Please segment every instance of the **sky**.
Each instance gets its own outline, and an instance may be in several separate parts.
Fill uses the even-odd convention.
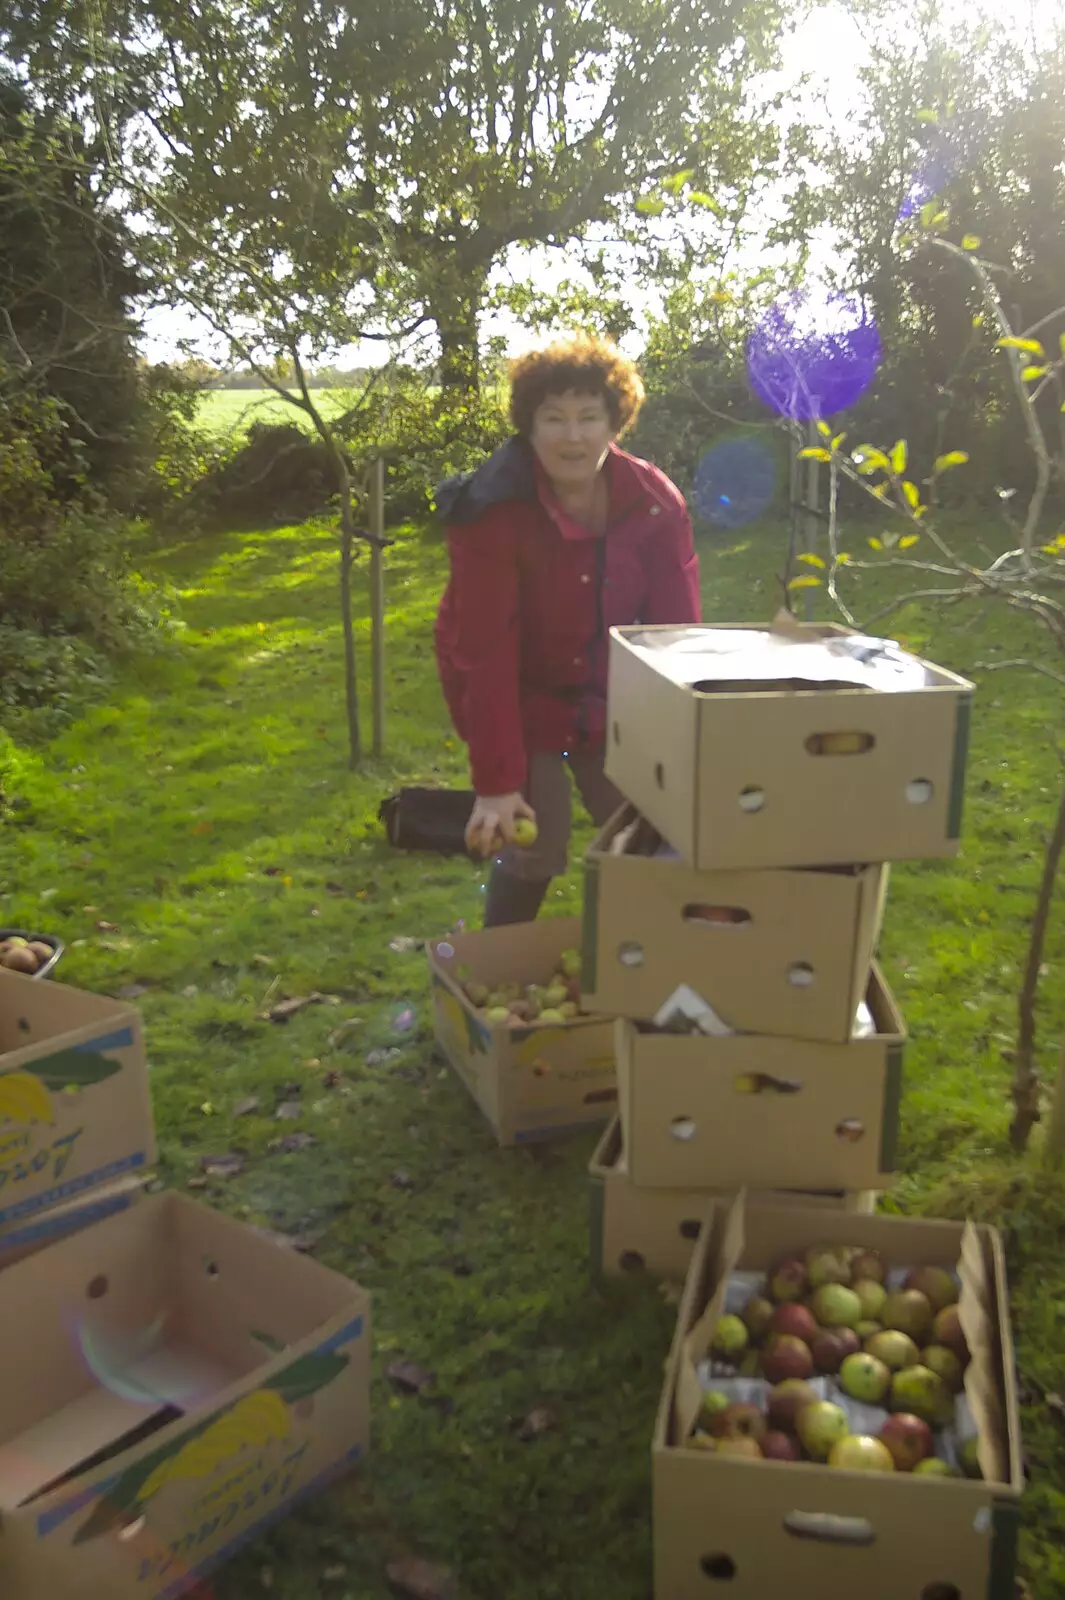
[[[844,125],[860,103],[856,74],[868,51],[857,25],[844,7],[830,2],[813,10],[782,42],[780,71],[765,76],[767,89],[787,89],[796,94],[808,117],[837,126]],[[1019,32],[1031,37],[1055,26],[1065,27],[1065,0],[943,0],[942,9],[948,25],[952,11],[971,25],[982,13],[1015,22]],[[160,308],[144,316],[143,354],[155,362],[179,357],[179,341],[190,338],[205,357],[218,353],[208,329],[179,308]],[[512,252],[500,274],[525,276],[550,292],[566,279],[580,276],[572,253],[547,247]],[[482,338],[501,335],[513,355],[542,342],[545,335],[529,330],[508,315],[491,315],[482,320]],[[372,365],[387,359],[387,345],[371,342],[341,351],[340,366]],[[633,307],[639,317],[648,307],[636,294]],[[631,342],[639,347],[639,330]]]

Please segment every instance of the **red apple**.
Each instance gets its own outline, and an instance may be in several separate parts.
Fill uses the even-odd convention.
[[[804,1263],[793,1258],[782,1262],[776,1267],[770,1279],[769,1290],[772,1299],[779,1303],[797,1301],[801,1299],[807,1288],[807,1275]]]
[[[933,1326],[933,1338],[936,1343],[945,1346],[955,1354],[964,1366],[970,1359],[968,1347],[961,1326],[957,1305],[952,1305],[943,1309],[936,1315]]]
[[[768,1402],[768,1415],[770,1428],[775,1431],[791,1432],[795,1430],[799,1413],[806,1405],[817,1402],[819,1397],[815,1389],[806,1381],[787,1379],[775,1386],[770,1394]]]
[[[933,1446],[932,1430],[925,1421],[910,1413],[897,1413],[886,1420],[878,1435],[891,1454],[898,1471],[913,1471],[920,1462],[932,1454]]]
[[[766,1459],[791,1462],[801,1459],[801,1452],[797,1440],[789,1434],[778,1430],[770,1430],[761,1441],[762,1454]]]
[[[854,1283],[868,1279],[882,1284],[886,1281],[887,1270],[882,1257],[878,1251],[870,1249],[862,1249],[851,1259],[851,1269]]]
[[[757,1405],[750,1403],[736,1402],[714,1420],[714,1432],[721,1438],[744,1438],[759,1441],[766,1431],[766,1419]]]
[[[765,1377],[770,1383],[775,1384],[791,1379],[805,1379],[810,1377],[814,1369],[813,1357],[810,1348],[804,1341],[793,1335],[783,1334],[772,1338],[762,1356],[762,1370]]]
[[[958,1286],[952,1273],[940,1267],[927,1266],[914,1269],[907,1277],[904,1284],[904,1289],[917,1291],[926,1296],[935,1314],[958,1301],[959,1294]]]
[[[847,1328],[821,1330],[811,1346],[811,1350],[816,1370],[827,1373],[836,1373],[847,1356],[856,1353],[861,1347],[860,1340],[854,1330]]]
[[[785,1303],[777,1307],[773,1313],[769,1327],[770,1334],[789,1335],[800,1339],[809,1344],[816,1338],[819,1331],[818,1324],[813,1314],[806,1305],[795,1303]]]

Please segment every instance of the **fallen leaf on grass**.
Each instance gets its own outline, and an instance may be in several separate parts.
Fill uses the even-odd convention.
[[[120,931],[119,925],[109,921],[101,919],[96,922],[96,927],[97,931],[105,933],[116,933]]]
[[[518,1436],[522,1441],[527,1442],[549,1431],[554,1426],[554,1419],[551,1413],[545,1408],[535,1408],[526,1417],[518,1430]]]
[[[290,997],[275,1004],[267,1011],[260,1014],[260,1019],[280,1023],[287,1023],[290,1018],[308,1006],[321,1003],[326,997],[314,990],[310,995]]]
[[[423,949],[425,945],[424,939],[407,936],[397,936],[389,941],[388,949],[394,953],[400,954],[417,952]]]
[[[387,1369],[387,1378],[397,1392],[410,1395],[420,1394],[435,1382],[435,1373],[423,1367],[419,1363],[400,1359],[390,1363]]]
[[[150,991],[148,983],[136,981],[121,987],[115,991],[114,998],[125,1001],[134,1001]]]
[[[202,1157],[200,1163],[201,1169],[208,1177],[229,1178],[239,1175],[245,1164],[245,1157],[237,1152],[226,1152],[221,1154]]]
[[[375,1049],[368,1053],[365,1059],[367,1066],[377,1066],[402,1055],[402,1051],[397,1046],[385,1049]]]
[[[214,823],[207,819],[203,819],[194,824],[190,831],[194,835],[202,836],[211,833],[214,827]]]
[[[260,1099],[256,1096],[248,1096],[237,1103],[233,1110],[232,1116],[237,1117],[241,1117],[253,1114],[260,1108]]]
[[[283,1153],[290,1153],[312,1147],[317,1143],[316,1137],[311,1133],[302,1131],[286,1135],[271,1145],[271,1149],[275,1148]]]
[[[273,959],[267,955],[261,954],[254,954],[251,959],[251,965],[262,968],[268,968],[274,965]]]
[[[392,1172],[389,1180],[392,1186],[398,1189],[405,1190],[411,1190],[414,1186],[413,1181],[408,1173],[401,1168]]]
[[[336,882],[327,880],[324,884],[326,891],[335,896],[345,896],[348,892],[344,886]]]
[[[356,1016],[347,1019],[331,1032],[326,1043],[330,1049],[336,1049],[350,1033],[363,1025],[363,1019]]]
[[[277,866],[268,866],[262,869],[263,875],[274,877],[282,876],[284,872],[284,868]]]
[[[330,1069],[323,1075],[323,1086],[327,1088],[334,1088],[339,1086],[343,1080],[343,1074],[338,1070],[334,1069]]]
[[[337,1564],[326,1568],[322,1574],[323,1580],[329,1582],[338,1581],[346,1576],[347,1570],[344,1565]]]
[[[190,984],[181,991],[182,998],[189,999],[195,998],[199,992],[198,986],[194,984]]]
[[[280,1103],[275,1110],[275,1119],[280,1120],[297,1120],[303,1113],[303,1108],[300,1100],[287,1100]]]
[[[188,1189],[201,1190],[208,1188],[208,1179],[202,1176],[191,1177],[187,1181],[187,1185]]]
[[[454,1600],[455,1585],[452,1573],[446,1568],[435,1566],[417,1557],[408,1557],[398,1561],[389,1563],[386,1568],[386,1577],[391,1587],[408,1600]]]

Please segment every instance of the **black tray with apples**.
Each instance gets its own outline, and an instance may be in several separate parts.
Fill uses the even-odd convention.
[[[22,929],[0,928],[0,968],[16,971],[37,979],[47,978],[52,975],[65,950],[65,944],[53,935],[29,932]],[[29,966],[32,959],[34,966]]]

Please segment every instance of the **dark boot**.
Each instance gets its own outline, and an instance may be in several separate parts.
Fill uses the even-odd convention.
[[[495,866],[491,872],[486,893],[484,928],[534,921],[538,913],[546,893],[550,880],[525,880],[510,874]]]

